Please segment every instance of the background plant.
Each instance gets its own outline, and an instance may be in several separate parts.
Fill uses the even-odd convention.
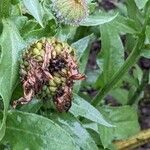
[[[88,3],[90,15],[86,18],[84,22],[79,24],[79,26],[72,26],[60,24],[52,13],[49,0],[1,0],[0,3],[0,89],[0,131],[1,149],[13,149],[17,150],[26,149],[47,149],[62,150],[66,149],[70,150],[77,149],[95,150],[100,149],[117,149],[113,141],[126,139],[140,131],[137,114],[138,110],[137,105],[142,96],[143,89],[149,82],[149,66],[145,66],[143,71],[136,63],[141,56],[150,58],[150,53],[149,49],[150,45],[150,2],[146,0],[141,1],[137,0],[127,0],[123,3],[119,2],[113,2],[116,9],[106,12],[103,8],[99,9],[96,1],[88,0]],[[21,107],[17,110],[12,109],[11,102],[22,96],[22,90],[19,78],[19,62],[22,53],[29,44],[38,39],[44,37],[52,37],[53,35],[63,41],[68,42],[72,47],[76,48],[81,72],[86,72],[87,77],[86,81],[77,83],[74,87],[73,105],[68,113],[59,114],[51,109],[51,106],[42,103],[41,99],[35,99],[30,103]],[[95,40],[101,41],[101,50],[95,55],[96,67],[90,68],[87,64],[92,43]],[[118,102],[113,107],[111,102],[106,106],[106,95],[112,96]],[[95,89],[97,95],[92,96],[88,94],[89,89]]]

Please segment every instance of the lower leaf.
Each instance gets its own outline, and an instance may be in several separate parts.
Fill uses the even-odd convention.
[[[38,150],[44,150],[48,149],[55,150],[69,150],[69,149],[73,150],[77,150],[80,149],[76,146],[74,141],[69,134],[58,125],[49,119],[43,117],[35,114],[22,112],[16,111],[9,111],[8,113],[6,129],[6,133],[4,138],[2,142],[8,145],[14,150],[28,149],[31,150],[35,149]]]

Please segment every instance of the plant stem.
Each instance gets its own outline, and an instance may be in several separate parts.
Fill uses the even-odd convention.
[[[101,101],[105,96],[112,88],[113,86],[117,84],[128,70],[137,60],[139,57],[142,50],[143,44],[144,46],[145,36],[145,32],[148,19],[149,18],[147,18],[144,23],[143,28],[137,40],[137,42],[133,50],[129,56],[126,61],[120,69],[110,80],[98,93],[93,99],[92,102],[93,105],[95,106],[99,105]]]
[[[150,129],[149,129],[142,131],[138,134],[126,140],[118,141],[114,142],[115,147],[116,145],[117,150],[131,150],[138,147],[143,145],[144,144],[148,143],[150,140]]]
[[[142,79],[141,83],[138,87],[133,96],[129,99],[128,104],[129,105],[133,105],[137,100],[143,89],[148,82],[149,80],[149,70],[144,70]]]

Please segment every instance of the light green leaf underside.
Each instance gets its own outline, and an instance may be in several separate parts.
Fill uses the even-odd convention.
[[[13,150],[19,150],[23,149],[34,150],[32,149],[41,150],[70,150],[68,149],[74,150],[78,150],[80,149],[76,146],[74,141],[69,134],[58,125],[49,119],[46,118],[35,114],[28,113],[16,111],[10,111],[8,114],[6,130],[6,134],[3,140],[3,142],[7,141],[10,145]],[[22,139],[24,140],[19,140]]]
[[[76,117],[81,116],[92,121],[97,123],[108,127],[112,127],[112,125],[107,122],[99,111],[94,107],[86,101],[79,96],[75,94],[74,95],[74,99],[73,104],[70,110],[71,113]]]
[[[42,9],[38,0],[23,0],[23,4],[24,4],[26,8],[31,14],[38,22],[42,27],[43,27],[42,17],[43,19]]]
[[[0,44],[2,52],[1,51],[0,68],[0,95],[2,98],[4,105],[3,120],[1,125],[0,126],[0,140],[3,138],[5,130],[5,122],[7,114],[7,110],[9,105],[9,103],[13,90],[15,86],[18,75],[19,56],[21,55],[21,51],[25,48],[25,44],[21,37],[20,36],[18,31],[15,25],[9,20],[3,20],[3,32],[0,38]]]
[[[113,20],[117,17],[118,13],[116,14],[110,15],[102,13],[98,13],[100,14],[93,15],[89,15],[84,21],[85,22],[80,23],[81,26],[94,26],[101,25],[105,23],[107,23]]]

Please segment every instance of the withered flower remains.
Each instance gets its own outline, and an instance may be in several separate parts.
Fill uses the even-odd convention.
[[[53,99],[55,105],[58,111],[61,112],[68,111],[71,106],[72,93],[73,83],[74,85],[74,80],[81,80],[85,79],[85,76],[79,73],[78,67],[75,56],[75,52],[73,48],[70,47],[67,43],[63,43],[54,38],[48,39],[44,38],[44,39],[38,41],[33,44],[28,48],[23,55],[23,57],[21,65],[21,72],[20,70],[22,85],[23,83],[24,96],[22,97],[18,100],[13,102],[13,107],[15,107],[19,104],[26,104],[31,101],[33,97],[39,97],[42,99]]]

